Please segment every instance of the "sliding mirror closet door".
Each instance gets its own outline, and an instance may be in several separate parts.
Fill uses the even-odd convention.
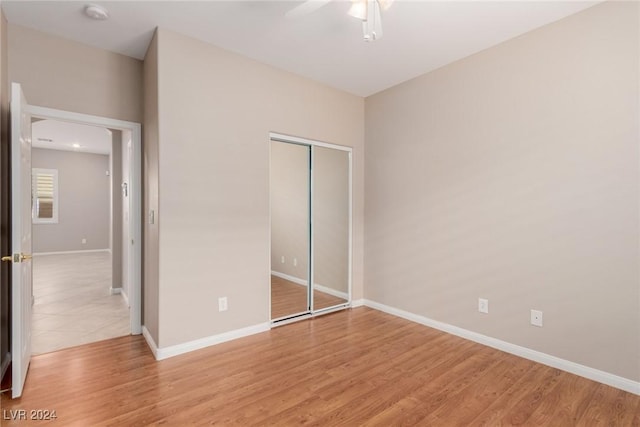
[[[312,310],[317,311],[349,303],[350,299],[350,192],[350,152],[321,146],[314,146],[312,154],[312,220],[313,264],[312,273],[314,288]]]
[[[270,195],[271,205],[271,320],[293,317],[310,311],[309,275],[310,231],[310,146],[276,141],[271,141]]]

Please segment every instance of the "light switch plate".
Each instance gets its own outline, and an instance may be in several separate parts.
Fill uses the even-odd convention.
[[[478,311],[482,313],[488,314],[489,312],[489,304],[488,300],[483,298],[479,298],[478,301]]]
[[[219,312],[222,312],[227,310],[228,309],[228,305],[227,298],[225,297],[220,297],[218,303],[219,301]]]

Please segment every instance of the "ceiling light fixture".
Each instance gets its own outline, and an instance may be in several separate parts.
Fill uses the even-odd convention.
[[[107,9],[101,6],[93,4],[88,4],[90,5],[86,5],[84,11],[85,15],[92,19],[97,20],[106,20],[110,17]]]
[[[377,40],[382,38],[381,11],[386,11],[390,7],[394,0],[351,0],[352,4],[348,12],[348,14],[362,21],[364,40],[368,42]],[[316,11],[331,2],[333,0],[307,0],[302,2],[292,9],[285,13],[286,18],[294,18],[306,15]]]
[[[72,147],[76,149],[80,148],[81,146],[81,145],[77,143],[73,143],[75,144],[72,144]]]
[[[364,41],[374,41],[382,38],[381,10],[387,10],[391,5],[394,0],[352,0],[352,5],[348,13],[349,15],[354,17],[363,21],[363,33]]]
[[[364,21],[367,19],[367,0],[353,0],[352,5],[348,12],[349,15]]]

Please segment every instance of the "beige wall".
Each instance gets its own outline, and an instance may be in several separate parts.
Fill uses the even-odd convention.
[[[110,177],[105,174],[110,168],[108,155],[32,148],[32,168],[54,169],[58,170],[58,223],[50,224],[33,224],[33,253],[86,250],[109,249],[111,212],[110,205]],[[82,239],[86,239],[86,244],[82,244]]]
[[[640,380],[639,193],[639,61],[638,4],[633,2],[606,2],[366,99],[366,298],[398,308],[634,380]],[[529,326],[530,308],[544,311],[544,328]],[[490,299],[490,315],[477,312],[477,297]]]
[[[23,90],[30,104],[40,106],[136,122],[142,122],[142,62],[138,60],[17,25],[11,24],[8,31],[9,45],[9,80],[22,84]]]
[[[256,62],[184,36],[160,29],[158,33],[159,85],[159,187],[161,191],[160,205],[159,292],[159,346],[164,347],[265,322],[269,319],[269,142],[269,130],[354,147],[355,159],[355,226],[354,297],[362,297],[363,134],[364,100]],[[217,298],[223,296],[229,297],[229,311],[217,312]]]
[[[149,332],[155,343],[159,342],[159,273],[159,223],[158,198],[159,194],[158,165],[159,122],[158,117],[158,35],[156,31],[145,57],[143,70],[144,74],[144,113],[143,136],[143,242],[143,290],[143,324]],[[149,216],[150,211],[154,211],[154,223],[150,225]]]
[[[271,217],[271,271],[282,273],[308,282],[309,234],[309,180],[309,157],[310,147],[294,144],[272,141],[270,156],[270,195]],[[297,260],[296,266],[293,260]]]

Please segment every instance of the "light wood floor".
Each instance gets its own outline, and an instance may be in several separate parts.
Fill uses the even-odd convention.
[[[307,311],[307,288],[287,280],[271,275],[271,318],[275,319],[302,312]],[[346,300],[314,289],[314,305],[316,309],[330,307],[347,302]]]
[[[140,426],[153,424],[176,426],[213,424],[225,426],[306,425],[326,426],[395,425],[466,426],[470,425],[637,426],[640,422],[640,397],[367,308],[357,308],[283,326],[266,332],[162,361],[156,363],[141,336],[124,337],[33,357],[22,399],[13,401],[2,396],[3,411],[22,409],[57,410],[57,424],[63,426]],[[5,426],[48,425],[42,421],[5,422]]]

